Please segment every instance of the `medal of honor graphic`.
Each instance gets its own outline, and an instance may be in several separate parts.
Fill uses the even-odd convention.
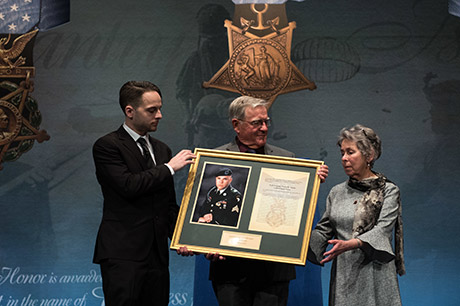
[[[22,54],[39,30],[33,30],[33,31],[17,36],[12,42],[11,33],[0,38],[0,169],[1,171],[3,162],[16,160],[24,153],[31,149],[35,140],[40,143],[51,138],[44,129],[40,131],[41,117],[36,100],[28,94],[33,91],[33,82],[31,79],[35,73],[35,68],[30,64],[32,60]]]
[[[299,90],[307,89],[312,90],[316,89],[315,83],[307,79],[292,62],[290,58],[292,35],[297,23],[293,22],[288,23],[284,4],[240,4],[235,6],[235,13],[233,21],[226,20],[224,25],[227,29],[229,49],[229,61],[208,81],[203,83],[203,87],[220,89],[267,100],[270,106],[278,95]]]

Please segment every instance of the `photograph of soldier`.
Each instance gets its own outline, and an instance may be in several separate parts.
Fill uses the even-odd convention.
[[[242,208],[243,196],[249,170],[249,168],[239,167],[224,167],[221,165],[211,165],[206,165],[206,167],[200,192],[200,194],[204,194],[204,199],[199,197],[195,209],[195,214],[194,221],[200,223],[206,223],[215,225],[232,226],[237,226],[240,213]]]

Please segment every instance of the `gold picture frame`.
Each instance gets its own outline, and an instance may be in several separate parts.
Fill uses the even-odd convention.
[[[171,250],[185,246],[192,251],[200,253],[219,253],[220,255],[305,265],[320,183],[317,172],[324,162],[316,160],[203,149],[195,149],[196,159],[190,169],[175,229],[171,243]],[[231,184],[222,192],[216,186],[217,177],[229,176]]]

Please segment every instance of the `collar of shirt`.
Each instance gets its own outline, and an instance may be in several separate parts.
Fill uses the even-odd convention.
[[[149,144],[149,140],[147,135],[142,136],[140,135],[129,127],[129,126],[126,125],[126,123],[123,123],[123,127],[127,132],[133,139],[136,143],[139,138],[144,138],[147,142],[147,144]]]
[[[140,144],[136,141],[140,138],[144,138],[145,139],[151,155],[154,161],[155,161],[155,158],[153,154],[152,155],[153,150],[149,140],[148,134],[142,136],[137,133],[124,123],[123,122],[123,127],[127,132],[133,139],[136,143],[141,152],[142,152],[142,148]]]
[[[136,143],[142,154],[142,148],[140,144],[136,141],[140,138],[144,138],[146,141],[148,148],[149,146],[150,153],[155,164],[156,164],[155,154],[153,152],[153,148],[149,140],[148,134],[147,134],[144,136],[142,136],[137,133],[129,127],[125,124],[127,123],[123,123],[123,127],[127,132],[133,139]],[[168,164],[166,162],[165,166],[167,166],[172,176],[173,174],[174,176],[175,172],[172,167]]]
[[[222,190],[217,189],[218,194],[221,195],[227,190],[229,186],[226,187]]]
[[[248,146],[244,144],[236,137],[236,142],[239,148],[239,151],[243,153],[254,153],[254,150],[256,154],[265,154],[265,151],[264,146],[261,147],[257,149],[252,149],[248,147]]]

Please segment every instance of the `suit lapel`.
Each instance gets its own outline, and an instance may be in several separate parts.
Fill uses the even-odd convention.
[[[274,151],[271,146],[266,143],[264,147],[265,155],[274,155],[273,153]]]
[[[159,142],[156,139],[149,135],[149,139],[150,143],[152,146],[155,158],[156,164],[159,165],[166,163],[169,161],[167,156],[164,154],[164,150],[161,150]]]
[[[141,164],[143,168],[147,169],[147,163],[135,141],[133,139],[121,125],[117,132],[121,143],[132,153],[136,160]],[[159,165],[169,162],[168,158],[160,147],[159,143],[156,139],[149,135],[149,141],[152,146],[156,164]]]
[[[140,164],[143,168],[147,168],[147,163],[135,141],[133,139],[122,126],[117,131],[119,139],[121,143],[133,156]]]
[[[228,146],[226,149],[229,151],[239,152],[240,151],[238,146],[235,140],[233,140]]]

